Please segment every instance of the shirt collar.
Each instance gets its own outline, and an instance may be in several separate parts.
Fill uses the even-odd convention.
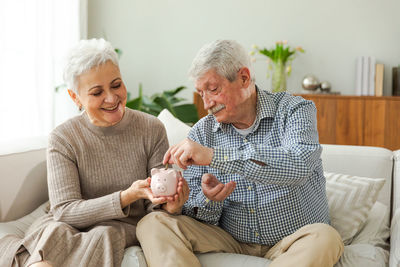
[[[258,128],[259,122],[260,120],[266,118],[271,117],[273,118],[276,112],[276,105],[271,96],[272,94],[265,91],[259,89],[257,85],[255,85],[257,94],[256,120],[256,125],[254,129],[254,130]],[[230,124],[220,123],[215,120],[215,117],[213,117],[215,122],[212,131],[217,132],[219,128],[225,132],[228,130]],[[210,115],[208,116],[212,116],[214,115]]]
[[[277,109],[276,104],[272,98],[272,94],[266,91],[260,90],[256,85],[257,97],[257,118],[260,120],[266,118],[272,118],[275,116],[276,110]]]

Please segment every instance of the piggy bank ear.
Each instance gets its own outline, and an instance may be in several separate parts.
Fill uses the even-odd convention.
[[[151,176],[155,175],[155,174],[160,172],[160,170],[156,168],[152,168],[151,171]]]

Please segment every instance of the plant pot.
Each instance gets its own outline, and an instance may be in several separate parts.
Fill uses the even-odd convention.
[[[277,61],[272,64],[272,92],[279,92],[286,91],[286,67],[285,63],[281,61]]]

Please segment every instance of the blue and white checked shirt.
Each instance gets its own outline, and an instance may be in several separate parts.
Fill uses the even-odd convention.
[[[211,114],[203,118],[192,128],[189,134],[190,139],[203,145],[214,149],[214,155],[210,166],[190,166],[183,174],[188,183],[191,190],[189,199],[183,207],[183,213],[208,223],[218,225],[233,236],[237,240],[241,242],[273,245],[285,237],[293,233],[304,225],[315,223],[329,223],[328,205],[325,190],[325,180],[320,156],[322,149],[319,143],[316,122],[316,109],[313,103],[298,96],[293,96],[287,93],[279,93],[273,94],[257,89],[257,112],[255,126],[252,132],[243,138],[230,124],[218,123]],[[204,173],[214,174],[221,182],[226,183],[233,180],[237,183],[236,189],[223,202],[214,202],[207,199],[201,189],[201,178]],[[255,163],[252,160],[263,162],[265,167]]]

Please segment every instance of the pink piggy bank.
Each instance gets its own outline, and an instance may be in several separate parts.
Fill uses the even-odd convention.
[[[154,196],[158,197],[165,196],[171,196],[175,194],[177,189],[178,180],[180,176],[178,171],[177,171],[173,169],[161,169],[153,168],[151,171],[151,189],[154,195]]]

